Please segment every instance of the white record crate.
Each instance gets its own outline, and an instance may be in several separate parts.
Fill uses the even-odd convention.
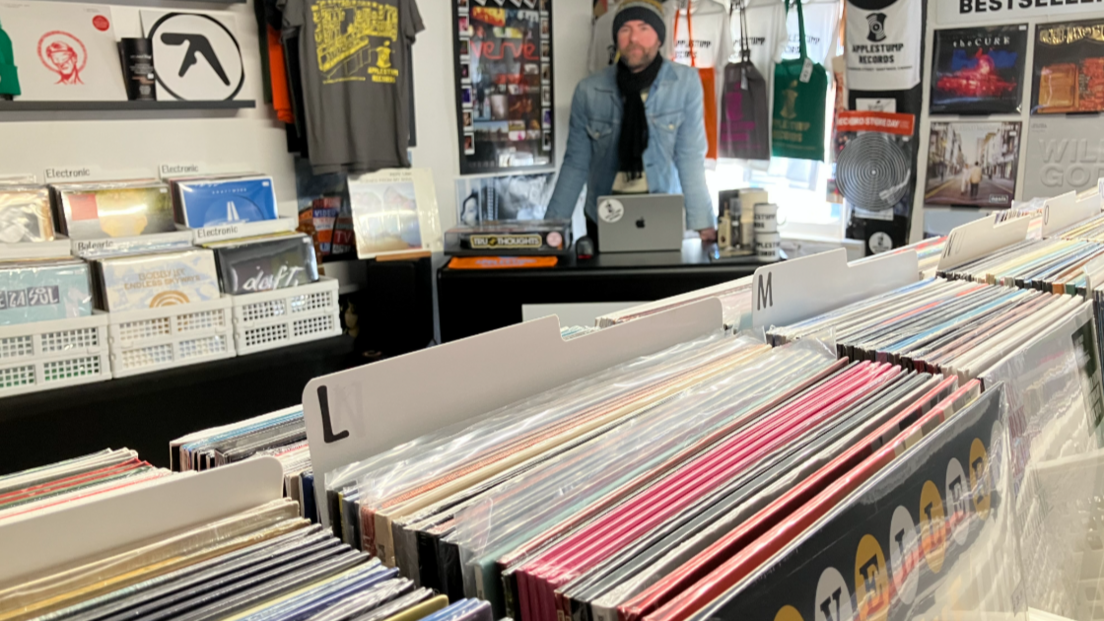
[[[112,377],[108,356],[107,314],[97,312],[93,316],[49,321],[0,326],[0,397],[108,380]]]
[[[115,377],[123,377],[231,357],[236,355],[232,336],[231,299],[225,296],[217,300],[131,311],[110,313],[110,343],[111,365]]]
[[[238,354],[242,355],[325,338],[341,334],[338,298],[338,280],[324,277],[315,283],[281,290],[233,296],[234,334]]]

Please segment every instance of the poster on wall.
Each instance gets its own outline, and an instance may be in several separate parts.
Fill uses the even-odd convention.
[[[506,220],[538,220],[543,218],[555,186],[555,173],[460,179],[456,182],[458,221],[461,225],[476,226],[489,221]]]
[[[932,68],[930,110],[932,114],[985,114],[1016,113],[1020,111],[1025,67],[1028,31],[1026,24],[942,30],[934,31],[934,54]]]
[[[922,62],[921,51],[923,35],[922,0],[848,0],[846,10],[847,88],[853,91],[890,91],[907,90],[920,83]]]
[[[1097,180],[1104,176],[1104,139],[1100,135],[1100,118],[1093,116],[1066,116],[1032,117],[1028,128],[1022,196],[1022,200],[1026,201],[1036,197],[1048,198],[1072,191],[1080,191],[1097,186]]]
[[[1016,190],[1019,147],[1022,130],[1022,122],[932,122],[931,127],[925,196],[925,204],[938,205],[1001,208],[1010,207]]]
[[[518,1],[492,0],[471,3],[467,0],[453,0],[454,48],[461,175],[480,174],[549,167],[554,160],[551,0]]]
[[[112,14],[109,7],[67,3],[35,2],[2,2],[0,6],[0,23],[11,41],[14,64],[17,68],[21,89],[20,101],[123,101],[127,100]]]
[[[1034,56],[1034,78],[1031,114],[1057,114],[1073,112],[1104,112],[1104,20],[1087,21],[1040,24],[1036,26],[1036,38]]]
[[[141,16],[144,35],[151,40],[158,100],[210,101],[235,99],[242,91],[245,81],[244,63],[238,39],[234,14],[229,12],[191,13],[143,10]]]

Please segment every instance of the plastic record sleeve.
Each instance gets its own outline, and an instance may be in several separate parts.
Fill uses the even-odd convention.
[[[890,209],[903,198],[908,189],[911,164],[910,156],[892,135],[875,132],[863,132],[853,137],[842,150],[837,159],[837,183],[842,194],[854,205],[860,208],[873,211]]]

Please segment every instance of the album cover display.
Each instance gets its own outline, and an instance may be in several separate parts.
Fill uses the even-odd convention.
[[[1104,161],[1104,145],[1099,137],[1100,119],[1093,115],[1054,115],[1032,116],[1028,122],[1024,174],[1022,185],[1022,200],[1053,197],[1072,191],[1078,192],[1097,187],[1097,179],[1104,175],[1099,162]]]
[[[934,53],[932,69],[930,108],[931,114],[982,114],[1015,113],[1020,111],[1025,70],[1028,30],[1027,24],[940,30],[934,31]]]
[[[245,88],[246,76],[235,14],[224,11],[207,11],[200,13],[143,9],[139,12],[143,35],[152,42],[153,67],[156,80],[156,96],[158,100],[210,101],[235,99]]]
[[[92,312],[92,299],[88,264],[75,259],[53,259],[0,262],[0,325],[7,325],[90,316]]]
[[[0,186],[0,243],[44,242],[53,240],[55,236],[49,191],[45,186],[27,185]]]
[[[212,250],[194,249],[185,251],[164,252],[144,255],[110,257],[94,260],[99,302],[102,309],[115,312],[145,309],[215,300],[220,297],[218,274]]]
[[[178,221],[191,229],[237,222],[253,222],[277,219],[278,211],[272,177],[265,176],[233,179],[205,181],[182,181],[175,183],[174,198],[178,195],[180,203],[177,213]]]
[[[177,231],[168,186],[160,182],[123,183],[56,184],[52,186],[57,195],[61,213],[62,232],[73,240],[87,240],[111,237],[130,237],[148,234]]]
[[[1056,114],[1072,112],[1093,112],[1104,111],[1104,20],[1085,21],[1037,24],[1034,54],[1034,78],[1031,114]]]
[[[1022,135],[1022,122],[932,122],[925,189],[925,203],[937,205],[968,206],[996,208],[1011,207],[1016,188],[1020,140]]]
[[[0,2],[0,23],[10,39],[14,64],[17,68],[22,101],[127,101],[112,11],[109,6],[60,2],[6,2]]]
[[[289,233],[231,240],[204,245],[203,247],[214,250],[222,291],[227,294],[235,295],[289,288],[316,282],[319,277],[313,244],[310,237],[302,234]]]
[[[421,250],[431,250],[440,248],[440,228],[438,221],[436,194],[431,173],[428,169],[390,169],[348,178],[348,189],[356,240],[358,257],[363,259],[383,255]]]

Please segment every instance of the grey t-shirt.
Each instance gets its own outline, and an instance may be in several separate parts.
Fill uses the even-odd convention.
[[[425,29],[415,0],[281,0],[284,12],[285,37],[299,31],[299,49],[306,114],[309,155],[314,173],[349,172],[370,172],[384,168],[409,167],[408,156],[410,94],[407,82],[411,66],[409,51],[417,33]]]

